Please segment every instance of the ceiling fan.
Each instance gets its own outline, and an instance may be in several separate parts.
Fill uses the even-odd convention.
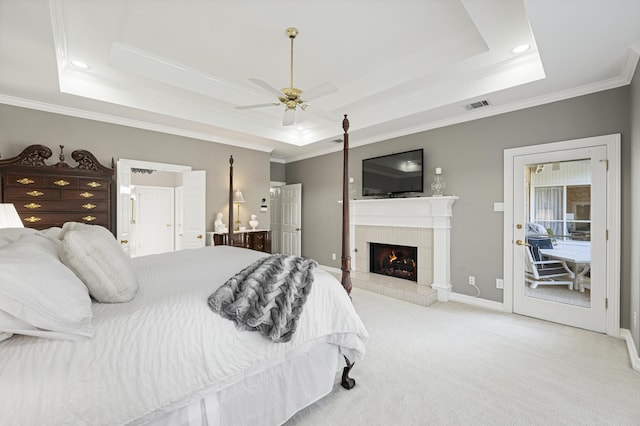
[[[331,82],[327,82],[313,88],[305,92],[304,98],[302,97],[303,91],[293,86],[293,48],[294,40],[298,34],[298,29],[291,27],[286,30],[287,37],[289,37],[291,46],[290,61],[290,86],[279,90],[265,81],[251,77],[249,80],[271,94],[277,96],[278,102],[239,106],[235,106],[238,110],[285,105],[285,110],[283,120],[283,126],[288,126],[294,124],[296,120],[296,112],[298,108],[305,110],[309,106],[307,102],[312,99],[327,95],[337,91],[337,86]],[[320,111],[309,111],[319,113],[318,115],[324,116]]]

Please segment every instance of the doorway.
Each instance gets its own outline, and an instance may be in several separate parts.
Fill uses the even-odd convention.
[[[302,227],[301,218],[302,192],[302,184],[282,185],[270,187],[270,198],[272,211],[270,228],[272,232],[272,252],[292,255],[301,256]]]
[[[504,167],[505,191],[504,254],[504,306],[507,311],[617,336],[619,329],[619,291],[620,179],[620,135],[604,136],[505,150]],[[540,275],[549,274],[552,266],[558,267],[554,277]],[[546,168],[547,172],[546,180],[541,178]]]
[[[178,165],[123,159],[117,161],[117,200],[116,204],[117,236],[124,251],[131,256],[137,256],[142,254],[157,253],[159,249],[167,251],[203,247],[205,243],[206,177],[205,171],[191,171],[191,167]],[[155,236],[139,232],[141,222],[136,218],[140,205],[136,199],[136,186],[171,187],[173,189],[172,203],[165,203],[167,211],[162,214],[156,212],[152,215],[165,218],[164,226],[172,229],[169,233],[173,240],[171,244],[166,244],[166,238],[162,243],[154,242]],[[142,252],[138,247],[146,247]],[[169,215],[174,220],[168,220]]]

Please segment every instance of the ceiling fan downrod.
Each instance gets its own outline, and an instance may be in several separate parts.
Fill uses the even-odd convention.
[[[280,101],[290,110],[295,110],[298,105],[303,103],[300,97],[302,91],[294,87],[293,82],[293,72],[294,44],[294,40],[298,34],[298,29],[291,27],[286,30],[287,35],[290,39],[290,86],[281,90],[285,96],[280,98]]]

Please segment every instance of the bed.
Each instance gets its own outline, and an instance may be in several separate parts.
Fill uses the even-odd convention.
[[[239,331],[235,324],[212,310],[206,301],[242,270],[273,255],[232,246],[214,246],[128,259],[106,227],[68,222],[61,227],[43,228],[0,229],[0,408],[3,423],[15,425],[51,424],[166,425],[275,425],[285,423],[293,414],[331,392],[342,370],[342,386],[349,388],[355,383],[347,375],[354,362],[363,359],[368,332],[353,308],[347,288],[349,259],[343,251],[343,283],[319,267],[313,268],[313,283],[289,341],[275,343],[256,331]],[[16,313],[22,314],[21,323],[16,323]]]

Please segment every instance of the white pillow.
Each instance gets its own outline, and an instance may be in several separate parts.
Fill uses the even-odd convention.
[[[38,231],[32,228],[0,228],[0,248],[4,247],[15,242],[23,236],[37,233]]]
[[[72,272],[60,262],[57,254],[59,242],[36,233],[25,235],[15,242],[0,249],[0,331],[6,339],[8,334],[25,334],[51,338],[76,339],[93,336],[91,300],[85,286]]]
[[[106,228],[96,225],[89,225],[78,223],[65,223],[63,227],[63,237],[60,248],[60,258],[87,286],[90,294],[96,301],[106,303],[117,303],[130,301],[136,294],[138,287],[138,280],[130,259],[118,244],[115,238]]]

